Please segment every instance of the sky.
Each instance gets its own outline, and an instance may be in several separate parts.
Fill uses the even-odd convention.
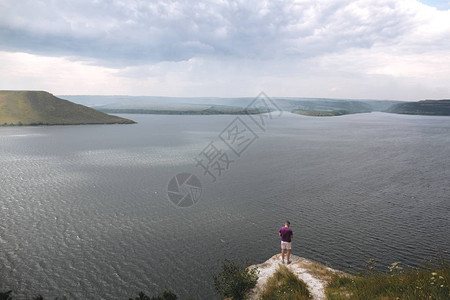
[[[238,1],[84,0],[0,0],[0,90],[45,90],[57,95],[139,95],[195,97],[254,97],[262,91],[272,97],[323,97],[332,98],[413,100],[450,98],[450,1],[417,0],[246,0]]]

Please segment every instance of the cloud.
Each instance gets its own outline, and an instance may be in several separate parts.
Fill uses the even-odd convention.
[[[387,90],[397,97],[411,97],[413,92],[404,92],[410,89],[424,95],[438,90],[441,97],[447,94],[443,82],[450,79],[450,21],[450,10],[441,11],[414,0],[292,0],[264,1],[259,0],[211,1],[80,0],[72,1],[0,0],[0,58],[13,73],[0,76],[3,88],[8,81],[14,86],[25,86],[30,78],[62,93],[75,89],[69,84],[75,80],[73,73],[97,83],[98,94],[106,85],[102,80],[117,83],[112,90],[124,93],[141,94],[196,95],[251,96],[263,90],[274,95],[362,97],[364,93],[390,98],[379,90],[390,82],[397,82]],[[39,68],[53,70],[52,80],[38,77],[47,74],[38,72]],[[71,73],[45,65],[53,63],[75,71]],[[89,82],[87,87],[80,83],[79,92],[96,90]],[[21,61],[31,58],[28,70]],[[369,88],[362,90],[361,82]],[[353,83],[359,87],[350,88]]]
[[[187,60],[198,56],[232,57],[254,59],[267,59],[286,56],[298,58],[310,57],[354,47],[369,48],[378,43],[390,43],[419,26],[416,20],[417,11],[404,3],[412,1],[332,1],[324,0],[302,1],[203,1],[89,1],[41,1],[27,0],[4,1],[0,21],[1,49],[5,51],[21,51],[46,55],[63,55],[93,59],[99,64],[133,65],[148,62]]]
[[[99,66],[87,65],[81,62],[76,62],[60,57],[46,57],[25,53],[15,52],[17,53],[0,52],[0,64],[2,72],[0,72],[0,88],[7,89],[44,90],[56,93],[60,91],[66,91],[70,94],[77,94],[81,89],[84,93],[91,94],[96,94],[100,88],[111,93],[122,93],[120,87],[127,86],[130,80],[116,77],[115,74],[118,70]]]

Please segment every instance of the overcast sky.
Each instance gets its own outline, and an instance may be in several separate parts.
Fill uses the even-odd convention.
[[[376,0],[219,1],[73,0],[0,0],[0,89],[31,89],[46,90],[54,94],[82,94],[127,95],[252,97],[263,91],[272,96],[390,99],[410,100],[450,98],[450,1]]]

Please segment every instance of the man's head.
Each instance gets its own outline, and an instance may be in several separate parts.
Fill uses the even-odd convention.
[[[290,222],[288,221],[285,222],[285,227],[289,227],[290,226]]]

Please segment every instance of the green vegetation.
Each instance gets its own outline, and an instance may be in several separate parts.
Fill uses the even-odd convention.
[[[134,298],[129,298],[129,300],[176,300],[179,298],[173,292],[169,291],[163,291],[161,295],[159,296],[148,297],[145,293],[141,292],[139,293],[138,297]]]
[[[386,273],[374,272],[374,260],[369,260],[369,271],[357,276],[344,276],[337,274],[333,275],[326,291],[327,298],[331,300],[341,300],[372,299],[376,300],[387,299],[428,299],[439,300],[450,299],[450,291],[449,287],[450,273],[450,265],[441,262],[437,265],[430,265],[415,269],[403,270],[400,266],[398,262],[392,264],[389,268],[390,272]]]
[[[258,277],[257,272],[257,268],[248,269],[246,266],[248,266],[248,261],[235,262],[228,260],[222,261],[222,272],[218,276],[214,276],[214,283],[217,294],[218,294],[226,298],[231,298],[234,300],[239,300],[246,299],[247,295],[250,290],[256,286],[257,281]]]
[[[310,116],[338,116],[348,114],[362,113],[366,113],[371,112],[375,110],[371,103],[362,101],[348,100],[320,99],[315,99],[311,100],[279,100],[280,104],[286,110],[295,113]]]
[[[450,100],[429,100],[413,102],[383,101],[374,101],[368,100],[364,101],[328,100],[318,100],[314,101],[292,101],[287,104],[292,113],[295,113],[308,116],[337,116],[358,113],[365,113],[375,111],[379,111],[402,114],[429,115],[441,115],[446,116],[450,115]]]
[[[264,288],[261,298],[261,300],[304,300],[311,299],[311,296],[307,287],[305,283],[299,279],[297,275],[292,272],[284,265],[280,265],[279,269],[275,272],[273,276],[269,278]]]
[[[143,109],[107,108],[96,108],[100,111],[107,113],[132,114],[153,114],[176,115],[233,115],[256,114],[265,113],[269,111],[263,110],[253,109],[247,110],[244,108],[237,107],[217,106],[212,106],[205,109],[193,109],[183,110],[182,108],[178,109]]]
[[[408,102],[404,103],[396,104],[387,110],[387,112],[394,113],[403,114],[426,115],[433,115],[450,116],[450,100],[427,100],[415,102]]]
[[[263,109],[246,111],[249,106],[253,108],[252,104],[255,99],[247,97],[235,98],[193,97],[165,97],[143,96],[121,96],[69,95],[62,98],[71,100],[77,103],[89,105],[102,112],[111,113],[152,114],[200,115],[225,114],[248,114],[261,113]],[[403,102],[390,100],[357,100],[347,99],[280,97],[271,97],[273,103],[265,102],[258,102],[262,108],[274,110],[280,109],[280,110],[312,116],[335,116],[349,114],[366,113],[377,111],[384,112],[394,105]]]
[[[93,109],[58,98],[47,92],[39,91],[0,91],[0,125],[6,126],[39,125],[68,125],[91,124],[131,124],[136,122],[130,120],[106,114]]]
[[[350,275],[340,272],[331,271],[319,263],[304,265],[309,274],[327,281],[326,294],[328,300],[350,300],[369,299],[377,300],[412,299],[443,300],[450,299],[450,266],[442,258],[418,268],[404,270],[397,261],[389,267],[389,273],[376,272],[374,259],[368,261],[367,270],[355,276]],[[216,292],[224,298],[235,300],[247,299],[249,291],[255,287],[258,279],[258,271],[256,267],[249,269],[247,260],[236,262],[225,260],[222,264],[222,272],[214,278]],[[267,280],[259,300],[265,300],[306,300],[312,298],[306,284],[284,265],[280,265],[277,271]],[[136,297],[127,300],[178,300],[177,295],[170,291],[164,291],[159,295],[150,297],[141,291]],[[16,300],[12,291],[0,292],[0,300]],[[39,295],[32,298],[32,300],[45,300]],[[65,300],[67,297],[55,298],[56,299]]]
[[[339,116],[348,114],[363,113],[368,113],[384,107],[389,104],[383,103],[376,105],[372,105],[372,102],[368,101],[344,100],[322,99],[316,99],[314,100],[288,101],[281,102],[284,108],[294,113],[309,116],[317,116],[321,117],[328,116]]]
[[[0,293],[0,300],[11,300],[12,298],[11,293],[12,295],[12,291],[10,290],[11,291],[1,292]]]
[[[302,110],[295,110],[291,112],[294,113],[307,116],[317,116],[321,117],[326,116],[338,116],[348,114],[350,114],[346,111],[339,110],[325,111],[320,111]]]
[[[201,115],[214,114],[252,114],[261,113],[265,109],[275,110],[273,103],[263,102],[258,103],[263,106],[258,110],[251,106],[255,98],[219,98],[159,97],[106,96],[63,96],[72,99],[78,103],[88,103],[91,105],[97,105],[94,109],[109,113],[165,114]],[[366,113],[374,111],[384,111],[400,101],[358,100],[316,98],[287,98],[275,97],[270,99],[274,101],[280,110],[304,114],[314,116],[330,116],[359,113]],[[250,105],[253,109],[249,111],[245,109]]]

